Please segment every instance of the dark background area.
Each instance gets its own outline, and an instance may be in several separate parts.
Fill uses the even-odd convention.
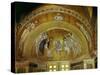
[[[15,12],[16,18],[16,22],[19,23],[21,18],[25,15],[27,15],[33,10],[37,8],[41,5],[44,5],[40,3],[34,3],[22,2],[15,2]]]

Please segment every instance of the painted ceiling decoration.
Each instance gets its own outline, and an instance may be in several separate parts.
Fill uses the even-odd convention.
[[[16,27],[16,61],[19,60],[23,60],[21,59],[25,58],[25,60],[36,60],[36,63],[38,63],[42,61],[42,63],[50,61],[68,61],[71,63],[76,63],[82,61],[86,59],[96,58],[97,56],[95,55],[96,51],[96,35],[95,33],[96,31],[91,24],[91,22],[93,11],[92,7],[88,8],[89,7],[81,7],[81,5],[78,9],[78,6],[74,7],[65,6],[57,5],[50,5],[46,4],[48,5],[42,5],[25,16],[25,18],[18,23]],[[85,14],[88,13],[88,16]],[[87,11],[85,10],[86,8],[87,10]],[[49,62],[48,65],[50,65]],[[93,55],[94,53],[94,57]]]

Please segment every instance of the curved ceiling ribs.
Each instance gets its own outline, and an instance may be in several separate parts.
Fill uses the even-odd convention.
[[[19,24],[16,31],[16,35],[19,35],[16,42],[19,49],[21,53],[25,53],[25,56],[29,56],[29,58],[37,54],[34,54],[36,53],[32,54],[33,52],[32,51],[32,47],[36,46],[35,43],[36,43],[35,41],[36,39],[40,34],[41,33],[48,30],[57,29],[65,29],[65,31],[69,30],[74,34],[81,40],[78,41],[81,41],[82,49],[83,50],[87,52],[89,56],[87,57],[90,57],[90,55],[89,55],[92,49],[93,50],[94,48],[93,43],[92,39],[93,41],[92,35],[93,37],[93,30],[90,24],[88,19],[85,17],[81,15],[80,16],[80,12],[78,12],[69,8],[66,7],[66,8],[62,6],[52,5],[45,5],[41,7],[35,10],[34,10],[27,16],[25,18],[21,23],[20,21],[20,26]],[[30,51],[29,55],[26,50]],[[80,59],[84,59],[84,57],[82,58],[77,57]],[[31,45],[35,44],[34,45],[34,46]],[[37,47],[33,48],[36,49],[36,48]],[[78,60],[77,58],[76,60]],[[26,43],[27,42],[29,43]],[[23,55],[24,57],[24,54]]]

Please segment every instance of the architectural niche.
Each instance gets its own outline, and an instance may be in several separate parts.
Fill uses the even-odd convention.
[[[88,68],[87,64],[88,65],[89,64],[91,68],[96,68],[94,67],[95,63],[95,59],[97,58],[96,51],[96,28],[93,28],[93,26],[91,23],[92,19],[92,15],[94,11],[90,11],[94,8],[92,7],[84,7],[78,6],[52,5],[47,4],[46,6],[45,4],[40,7],[39,7],[31,12],[30,14],[26,15],[24,19],[19,22],[16,27],[16,67],[21,67],[18,65],[26,65],[27,67],[27,71],[39,71],[37,70],[45,71],[49,71],[66,70],[75,69]],[[35,64],[39,66],[35,68],[32,68],[32,66],[28,66],[31,64]],[[87,62],[89,61],[90,63]]]

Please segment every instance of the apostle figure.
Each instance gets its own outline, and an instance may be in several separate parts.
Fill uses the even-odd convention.
[[[62,45],[60,40],[56,40],[58,41],[55,41],[55,46],[57,51],[60,52],[58,51],[62,50]]]
[[[66,50],[68,54],[71,52],[73,52],[74,56],[75,55],[79,54],[81,49],[79,48],[81,48],[79,43],[77,39],[76,41],[76,38],[70,33],[68,33],[64,38],[64,46],[65,52]]]
[[[39,50],[42,56],[43,54],[44,56],[44,52],[46,52],[47,57],[49,52],[50,55],[49,47],[50,43],[50,42],[49,38],[47,34],[48,33],[44,33],[42,36],[42,39],[39,45]]]
[[[39,47],[39,51],[40,51],[42,55],[44,55],[44,51],[47,39],[44,39],[40,42]]]

